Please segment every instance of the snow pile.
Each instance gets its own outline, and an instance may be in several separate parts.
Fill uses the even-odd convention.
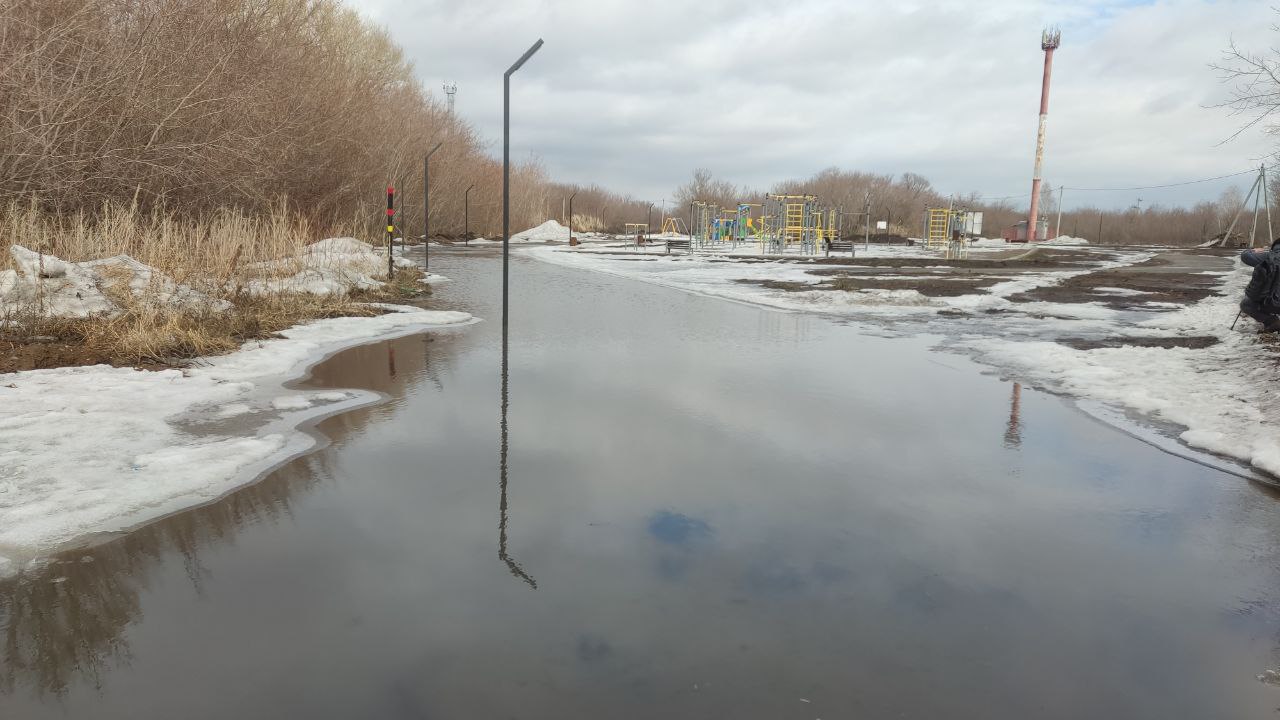
[[[355,239],[347,237],[325,239],[307,246],[298,257],[263,262],[250,266],[251,272],[264,276],[250,280],[243,288],[251,294],[304,293],[318,295],[342,295],[352,290],[379,289],[387,277],[387,258],[386,251]],[[393,263],[396,268],[416,267],[416,262],[393,252]]]
[[[558,242],[568,242],[570,238],[569,229],[554,220],[548,220],[542,224],[511,236],[510,241],[514,243],[535,243]]]
[[[1081,246],[1090,244],[1087,239],[1064,235],[1045,241],[1039,243],[1040,245],[1057,246]]]
[[[211,358],[195,369],[150,372],[104,366],[78,367],[0,374],[0,574],[92,534],[121,531],[178,510],[214,500],[314,444],[311,436],[297,429],[300,422],[317,415],[377,401],[377,394],[365,392],[297,392],[283,386],[324,355],[349,346],[473,320],[467,313],[403,309],[373,318],[339,318],[322,320],[282,331],[283,338],[250,343],[231,355]],[[257,428],[228,430],[225,423],[242,424],[252,415],[260,419]]]
[[[126,255],[78,263],[65,261],[54,256],[38,253],[14,244],[9,250],[18,270],[0,271],[0,314],[33,310],[47,316],[70,318],[84,318],[96,315],[110,315],[121,309],[104,292],[104,288],[127,289],[139,302],[223,311],[231,306],[224,301],[214,300],[188,286],[179,284],[159,271]]]

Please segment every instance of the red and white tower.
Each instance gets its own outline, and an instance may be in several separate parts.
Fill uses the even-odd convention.
[[[1043,156],[1044,152],[1050,81],[1053,56],[1060,43],[1060,31],[1054,28],[1042,31],[1042,49],[1045,54],[1034,169],[1030,207],[1027,230],[1027,241],[1039,240],[1037,229]]]

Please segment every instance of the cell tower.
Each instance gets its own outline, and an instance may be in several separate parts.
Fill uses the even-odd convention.
[[[1053,55],[1060,43],[1060,31],[1056,28],[1047,28],[1042,33],[1042,49],[1045,54],[1036,148],[1030,207],[1027,230],[1027,241],[1033,242],[1039,239],[1038,228],[1038,216],[1043,155],[1044,151],[1049,92]]]
[[[447,109],[450,114],[454,114],[455,102],[455,97],[458,89],[456,83],[446,82],[443,85],[443,89],[447,97]]]

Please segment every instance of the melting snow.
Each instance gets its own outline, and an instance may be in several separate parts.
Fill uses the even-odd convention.
[[[316,359],[345,347],[437,327],[471,322],[470,314],[400,307],[397,312],[370,318],[339,318],[316,321],[281,332],[283,338],[248,343],[236,353],[208,359],[202,367],[154,372],[104,366],[78,367],[0,374],[0,576],[51,551],[95,533],[120,531],[175,511],[214,500],[253,479],[286,458],[310,448],[315,441],[296,427],[304,419],[333,408],[335,403],[361,404],[375,401],[377,396],[366,392],[289,393],[282,384],[301,375]],[[275,407],[253,438],[191,427],[204,421],[244,416],[266,407]]]

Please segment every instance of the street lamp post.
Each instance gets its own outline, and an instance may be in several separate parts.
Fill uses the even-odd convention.
[[[577,193],[576,191],[570,195],[568,201],[568,220],[569,240],[572,244],[573,236],[572,232],[573,216],[573,199]]]
[[[431,155],[435,153],[441,146],[443,142],[439,142],[424,156],[424,266],[424,272],[429,271],[429,162]]]
[[[507,340],[508,318],[509,240],[509,134],[510,78],[543,44],[543,39],[538,39],[504,74],[503,120],[504,124],[503,135],[503,285],[502,322],[503,345],[505,349]]]
[[[474,188],[474,184],[467,187],[464,193],[464,245],[469,246],[469,192]]]
[[[652,208],[654,207],[654,203],[650,202],[648,205],[647,217],[646,222],[646,243],[648,242],[652,233],[651,226],[651,222]]]

